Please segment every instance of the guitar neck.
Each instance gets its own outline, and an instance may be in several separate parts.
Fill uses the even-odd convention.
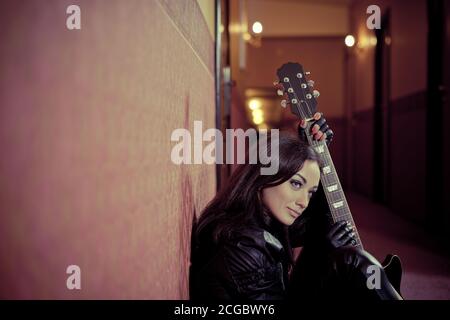
[[[352,224],[355,234],[356,246],[362,247],[362,243],[353,219],[336,171],[327,146],[325,142],[314,140],[310,134],[311,122],[308,120],[306,131],[309,145],[316,150],[320,157],[321,181],[330,211],[334,222],[346,220]],[[284,102],[290,104],[292,113],[302,119],[311,119],[318,108],[314,92],[310,90],[311,84],[306,78],[309,72],[304,72],[303,67],[297,63],[288,62],[280,67],[277,71],[279,82],[283,87],[283,93],[288,97],[288,102]]]
[[[363,246],[349,207],[343,190],[331,157],[328,147],[324,141],[318,141],[313,139],[312,135],[307,134],[308,144],[316,151],[320,158],[321,182],[333,220],[335,222],[347,220],[352,224],[355,234],[355,238],[357,242],[356,246],[363,248]],[[309,123],[306,132],[310,132],[310,125]]]

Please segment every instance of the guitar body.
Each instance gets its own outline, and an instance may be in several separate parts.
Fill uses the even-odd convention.
[[[278,84],[283,86],[283,93],[288,97],[282,104],[283,107],[290,105],[292,113],[296,115],[297,117],[306,121],[307,126],[305,130],[308,143],[316,152],[319,156],[321,160],[320,171],[321,169],[321,181],[332,217],[334,222],[347,221],[352,224],[355,234],[355,240],[352,244],[356,247],[363,249],[363,245],[355,224],[349,207],[330,154],[326,142],[314,140],[310,134],[311,122],[316,111],[317,102],[315,98],[319,94],[316,94],[309,88],[313,86],[306,76],[310,73],[304,71],[300,64],[290,62],[281,66],[277,71],[277,75],[279,80]],[[389,281],[399,294],[402,275],[402,265],[398,256],[389,254],[382,263],[383,268]]]
[[[388,254],[382,264],[384,270],[386,274],[389,281],[399,294],[401,295],[400,288],[401,284],[402,272],[402,266],[400,258],[396,255]]]

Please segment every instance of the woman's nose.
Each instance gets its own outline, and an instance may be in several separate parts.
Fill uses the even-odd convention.
[[[297,199],[296,204],[296,205],[300,206],[302,210],[306,208],[308,204],[308,197],[305,195],[303,194]]]

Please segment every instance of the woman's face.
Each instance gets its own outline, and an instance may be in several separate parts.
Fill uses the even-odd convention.
[[[275,218],[280,222],[288,226],[292,224],[296,218],[298,218],[308,206],[312,194],[317,190],[320,179],[320,170],[316,161],[306,160],[302,168],[293,176],[282,184],[272,187],[266,188],[262,190],[262,201],[266,207],[268,207]]]

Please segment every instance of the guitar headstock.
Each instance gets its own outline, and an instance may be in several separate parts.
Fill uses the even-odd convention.
[[[311,80],[308,80],[306,76],[310,72],[304,72],[303,66],[297,63],[290,62],[281,66],[277,71],[277,75],[279,80],[279,84],[283,86],[284,92],[287,95],[288,99],[287,103],[291,105],[291,111],[300,118],[311,118],[315,113],[317,109],[317,103],[316,98],[319,92],[315,90],[311,93],[311,86],[312,88]]]

